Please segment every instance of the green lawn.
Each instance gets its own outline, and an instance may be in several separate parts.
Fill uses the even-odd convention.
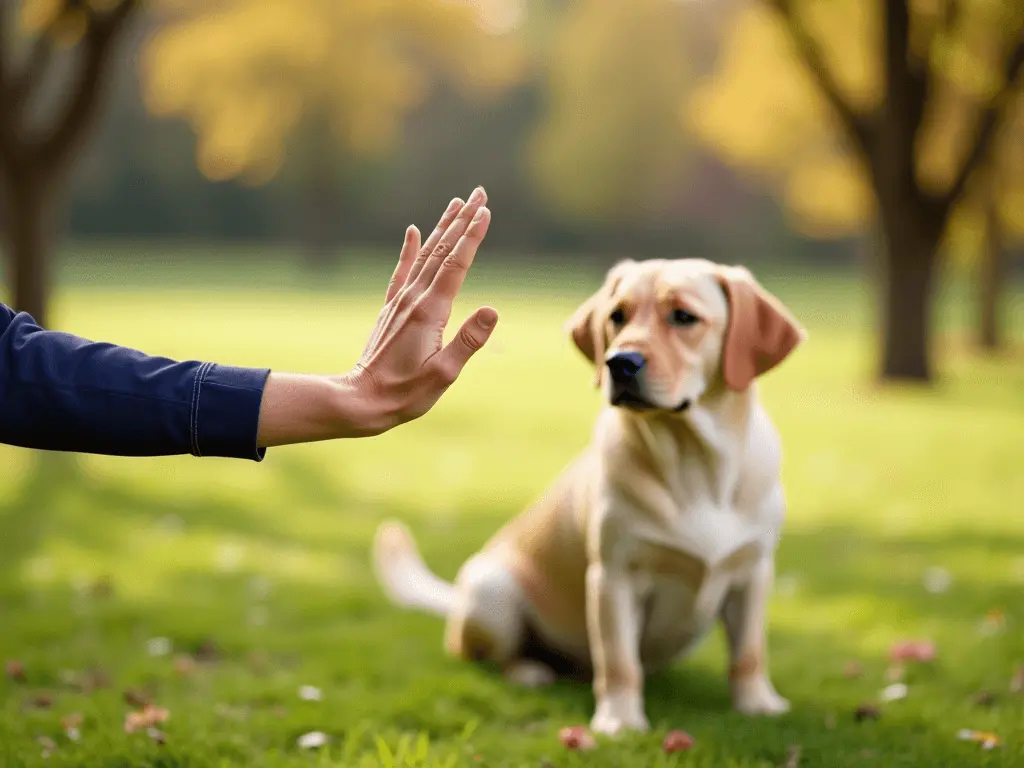
[[[772,675],[794,710],[778,720],[750,720],[729,711],[721,636],[716,632],[696,657],[649,681],[646,706],[656,732],[602,743],[594,753],[567,753],[557,740],[559,727],[587,722],[593,705],[588,687],[567,683],[546,691],[514,690],[494,674],[444,657],[439,620],[398,610],[384,600],[367,566],[371,534],[383,516],[400,516],[411,524],[431,565],[446,577],[503,522],[539,493],[586,441],[599,403],[586,366],[562,335],[562,322],[596,279],[549,286],[480,269],[471,276],[453,325],[480,301],[493,302],[503,315],[494,338],[435,411],[420,421],[377,439],[271,450],[263,464],[183,457],[149,460],[86,457],[72,470],[11,448],[0,451],[0,656],[23,663],[28,681],[0,680],[0,765],[118,766],[451,765],[518,766],[779,766],[793,744],[801,748],[800,766],[1007,766],[1024,764],[1024,697],[1008,691],[1014,666],[1024,661],[1024,366],[1020,357],[996,363],[968,356],[959,341],[944,346],[942,385],[928,392],[873,387],[871,314],[857,283],[820,275],[766,280],[810,328],[810,341],[762,384],[762,393],[783,435],[789,515],[779,554],[780,587],[770,607]],[[231,290],[199,270],[178,275],[177,287],[106,290],[97,281],[59,294],[59,326],[161,354],[329,373],[351,365],[370,329],[389,264],[370,274],[373,294],[255,285],[256,266]],[[906,672],[907,698],[882,705],[879,720],[856,723],[852,712],[887,686],[885,656],[892,641],[916,636],[936,641],[938,660]],[[144,733],[124,733],[125,689],[140,689],[170,711],[162,746]],[[661,737],[672,727],[693,733],[697,746],[686,755],[662,756]],[[956,738],[963,727],[995,731],[1005,744],[988,752]],[[207,644],[217,656],[183,675],[174,658]],[[77,691],[69,673],[103,670],[110,687]],[[949,591],[933,595],[923,585],[930,566],[951,572]],[[310,730],[330,735],[325,749],[301,751],[295,741]],[[964,310],[949,301],[938,317],[955,332]],[[1005,611],[1005,627],[983,632],[983,619],[992,608]],[[77,742],[64,735],[61,718],[82,714]],[[170,640],[171,653],[151,656],[154,637]],[[322,690],[319,702],[299,698],[304,684]],[[861,678],[843,676],[851,659],[864,665]],[[996,694],[988,708],[973,702],[981,689]],[[93,585],[107,578],[113,590],[99,594]]]

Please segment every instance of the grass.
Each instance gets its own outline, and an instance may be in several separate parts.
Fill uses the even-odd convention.
[[[489,672],[444,657],[438,620],[397,610],[384,601],[368,568],[368,543],[379,520],[396,515],[410,522],[432,567],[447,578],[501,524],[537,495],[586,441],[599,404],[583,362],[563,337],[560,324],[595,281],[589,277],[550,286],[477,268],[454,317],[487,300],[503,314],[496,336],[430,416],[380,438],[270,450],[264,464],[184,457],[139,460],[84,456],[73,468],[13,448],[0,451],[0,658],[23,662],[28,681],[0,680],[0,765],[7,766],[631,766],[771,767],[784,764],[789,746],[801,746],[800,766],[1012,766],[1024,762],[1024,698],[1007,689],[1014,666],[1024,661],[1024,472],[1024,369],[1019,358],[989,361],[966,354],[959,342],[945,345],[942,383],[931,391],[873,387],[869,307],[853,281],[815,275],[765,278],[812,331],[807,345],[763,381],[762,394],[783,435],[789,514],[779,554],[779,586],[770,610],[771,664],[776,685],[793,702],[793,713],[776,720],[749,720],[729,710],[721,635],[713,635],[694,658],[650,680],[645,698],[655,733],[608,742],[586,755],[566,752],[556,740],[559,727],[588,721],[593,701],[587,687],[568,683],[537,693],[513,689]],[[339,371],[354,361],[375,315],[387,269],[383,265],[347,293],[256,284],[256,268],[232,289],[197,267],[173,283],[118,291],[94,282],[61,292],[56,311],[61,328],[174,356],[322,372]],[[852,711],[887,685],[885,653],[892,642],[907,636],[935,639],[939,660],[907,670],[907,698],[883,705],[880,720],[856,723]],[[141,689],[170,711],[165,744],[123,730],[126,688]],[[694,751],[669,758],[660,753],[660,737],[670,728],[684,728],[697,738]],[[1006,743],[990,752],[956,739],[962,727],[995,731]],[[218,658],[181,675],[173,659],[213,645]],[[948,569],[954,580],[943,595],[926,592],[923,575],[932,566]],[[111,687],[78,691],[68,673],[102,669]],[[953,295],[938,315],[950,332],[962,326],[964,307]],[[301,751],[295,740],[313,730],[331,737],[323,750]],[[83,714],[80,741],[69,740],[59,722],[70,713]],[[1006,615],[1002,631],[982,632],[984,616],[994,608]],[[978,707],[972,696],[981,689],[996,693],[994,706]],[[300,699],[303,684],[322,689],[320,702]],[[170,640],[171,653],[153,656],[153,637]],[[862,662],[863,677],[843,677],[849,660]],[[1024,302],[1012,305],[1017,329]],[[93,588],[109,580],[109,595]]]

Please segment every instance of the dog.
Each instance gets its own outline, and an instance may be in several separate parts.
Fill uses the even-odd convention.
[[[689,654],[720,620],[730,651],[728,677],[733,708],[750,715],[775,715],[788,711],[789,703],[776,691],[769,674],[766,647],[766,612],[786,503],[780,476],[780,437],[758,397],[755,380],[781,363],[807,336],[785,305],[759,284],[748,269],[697,259],[626,260],[610,268],[602,286],[577,309],[566,327],[577,348],[591,362],[606,404],[598,415],[591,442],[541,498],[507,524],[461,567],[453,585],[428,570],[407,527],[388,519],[377,529],[372,554],[377,577],[392,602],[445,617],[445,650],[456,657],[496,664],[510,680],[533,687],[551,683],[559,676],[581,674],[592,682],[595,704],[590,729],[603,734],[649,730],[642,693],[645,676]]]

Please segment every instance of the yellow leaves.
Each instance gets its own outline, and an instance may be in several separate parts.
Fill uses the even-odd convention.
[[[777,14],[760,3],[744,5],[739,11],[725,42],[721,65],[715,76],[702,82],[683,106],[684,120],[699,138],[724,154],[732,161],[758,171],[776,171],[789,165],[810,141],[821,141],[823,122],[829,119],[822,99],[806,71],[798,61],[787,33]]]
[[[19,10],[20,24],[24,31],[35,34],[46,30],[59,16],[64,6],[64,0],[23,0]]]
[[[798,53],[782,15],[760,0],[750,0],[737,7],[726,34],[717,70],[697,88],[683,108],[684,120],[695,136],[734,164],[762,176],[779,191],[798,230],[821,237],[849,235],[866,225],[875,212],[874,194],[859,159],[850,153],[846,136]],[[924,188],[938,194],[948,189],[975,139],[977,110],[1002,84],[999,73],[1009,45],[1019,39],[1024,21],[1024,5],[1015,12],[1002,0],[964,0],[961,17],[952,34],[931,34],[942,27],[947,4],[942,0],[911,0],[913,50],[936,67],[935,81],[916,150],[917,176]],[[804,21],[832,75],[856,111],[871,116],[879,106],[882,83],[881,14],[884,0],[792,0],[795,16]],[[998,138],[994,153],[1001,168],[1013,164],[1019,171],[1004,174],[999,201],[1003,221],[1023,235],[1020,187],[1024,186],[1024,102]],[[974,247],[980,220],[966,200],[950,226],[956,231],[950,240],[962,248]]]
[[[90,17],[96,13],[106,13],[117,7],[122,0],[83,0],[77,4],[64,0],[22,0],[19,9],[19,23],[21,31],[33,36],[48,35],[60,47],[71,47],[78,43],[84,35],[90,22]]]
[[[199,136],[197,152],[200,167],[210,178],[231,178],[244,175],[251,180],[268,179],[285,159],[287,138],[313,111],[327,115],[343,150],[362,154],[384,150],[397,141],[405,114],[422,100],[430,83],[431,65],[444,67],[457,80],[485,90],[504,87],[521,76],[522,59],[511,55],[500,39],[485,34],[479,26],[475,4],[459,0],[361,0],[354,2],[315,0],[164,0],[175,13],[149,42],[144,55],[143,88],[147,105],[156,114],[181,116],[190,122]]]

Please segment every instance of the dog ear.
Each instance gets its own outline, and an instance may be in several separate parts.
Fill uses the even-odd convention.
[[[806,334],[789,311],[776,297],[760,286],[749,271],[742,267],[721,267],[716,276],[724,291],[729,305],[729,321],[725,336],[722,357],[723,377],[727,386],[734,391],[742,391],[748,388],[753,380],[778,365],[806,338]]]
[[[600,386],[606,344],[603,321],[599,313],[606,301],[612,296],[626,269],[637,262],[628,259],[618,263],[609,270],[601,287],[578,307],[566,324],[566,331],[577,348],[596,367],[595,386]]]
[[[566,330],[574,344],[584,356],[592,363],[597,364],[597,342],[594,325],[594,315],[596,307],[603,295],[603,289],[592,295],[577,308],[566,324]]]

